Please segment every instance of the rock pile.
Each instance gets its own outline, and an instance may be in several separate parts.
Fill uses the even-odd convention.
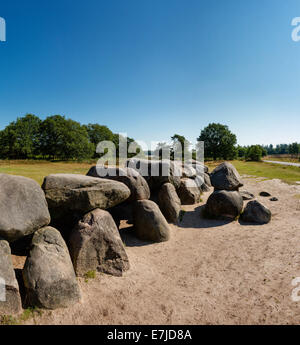
[[[123,220],[132,223],[136,237],[144,241],[159,242],[169,241],[170,235],[170,223],[177,223],[180,216],[181,206],[199,203],[202,193],[214,186],[214,192],[210,195],[205,208],[205,214],[210,217],[235,219],[241,214],[243,207],[243,199],[247,200],[255,196],[244,191],[239,194],[239,189],[243,184],[237,170],[230,163],[223,163],[209,175],[207,166],[195,161],[185,164],[175,161],[151,161],[132,159],[127,161],[125,168],[91,168],[87,175],[53,174],[46,177],[41,188],[36,182],[27,178],[0,174],[0,314],[14,314],[22,311],[22,306],[18,283],[13,267],[11,256],[11,248],[17,243],[28,243],[30,247],[22,274],[25,290],[25,305],[36,306],[48,309],[62,308],[80,302],[81,294],[76,276],[82,277],[92,270],[120,277],[130,267],[128,257],[118,229],[119,224]],[[271,220],[271,212],[257,201],[250,201],[241,216],[242,221],[264,224]]]
[[[239,188],[244,185],[238,172],[232,164],[225,162],[216,167],[210,176],[211,178],[211,183],[214,188],[214,192],[210,196],[207,201],[204,211],[204,215],[209,218],[223,219],[227,219],[231,220],[236,219],[241,215],[240,219],[245,222],[265,224],[271,221],[271,211],[255,199],[254,201],[255,196],[251,193],[247,191],[239,191]],[[253,201],[248,202],[243,212],[243,201],[254,200]],[[263,192],[259,196],[269,196],[269,193]]]

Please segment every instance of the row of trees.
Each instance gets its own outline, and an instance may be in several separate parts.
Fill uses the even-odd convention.
[[[204,142],[204,158],[207,160],[211,159],[214,160],[232,160],[237,158],[252,161],[260,161],[265,156],[272,153],[271,149],[274,146],[265,146],[259,145],[243,146],[237,145],[237,140],[236,135],[229,130],[228,126],[217,123],[211,123],[201,131],[200,135],[197,140],[199,142]],[[171,139],[173,144],[169,145],[166,143],[159,143],[154,153],[155,156],[162,157],[162,150],[170,150],[171,154],[171,158],[175,156],[178,145],[183,145],[185,142],[185,158],[189,154],[194,156],[196,150],[200,148],[198,147],[194,150],[189,150],[190,144],[183,135],[175,134]],[[294,155],[298,155],[300,151],[300,144],[296,143],[288,145],[283,144],[276,146],[275,153],[288,153]]]
[[[267,152],[268,155],[285,154],[290,154],[296,156],[298,156],[300,152],[300,143],[294,142],[296,143],[288,144],[280,144],[275,146],[275,147],[271,144],[272,145],[263,146],[263,147]]]
[[[9,124],[5,129],[0,132],[0,159],[31,159],[35,158],[46,159],[58,159],[62,160],[75,159],[86,159],[96,157],[96,147],[99,142],[106,140],[114,142],[117,148],[119,143],[119,135],[112,132],[108,127],[95,124],[82,125],[78,122],[68,119],[63,116],[59,115],[50,116],[43,120],[36,116],[28,113],[26,116],[19,118],[15,121]],[[127,138],[128,145],[135,140],[131,138]]]
[[[118,156],[119,141],[127,140],[127,150],[131,143],[135,143],[136,151],[140,153],[141,149],[132,138],[124,138],[112,132],[108,127],[97,124],[82,125],[78,122],[68,119],[63,116],[59,115],[50,116],[43,120],[36,116],[31,114],[27,114],[8,125],[4,130],[0,131],[0,159],[30,159],[34,158],[45,159],[58,159],[62,160],[77,159],[87,159],[97,157],[96,148],[99,142],[106,141],[112,141],[116,146]],[[284,144],[278,145],[274,149],[272,145],[266,146],[254,145],[245,147],[237,145],[237,140],[236,135],[231,132],[227,126],[217,123],[211,123],[201,131],[200,135],[197,140],[199,144],[196,148],[191,149],[191,143],[187,141],[184,136],[176,134],[171,138],[172,142],[171,145],[164,143],[159,143],[154,153],[156,156],[161,157],[164,150],[170,150],[172,159],[181,157],[190,158],[195,157],[196,152],[200,147],[200,142],[204,142],[204,158],[216,160],[220,159],[225,160],[230,160],[238,158],[259,161],[264,155],[278,153],[278,154],[287,153],[298,156],[300,149],[300,144],[296,143],[289,145]],[[128,154],[129,157],[135,154]]]

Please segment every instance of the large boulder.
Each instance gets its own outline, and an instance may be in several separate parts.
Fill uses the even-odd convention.
[[[50,223],[50,216],[44,194],[38,183],[31,179],[23,177],[4,174],[0,174],[0,237],[10,242],[15,241],[33,233],[40,228]]]
[[[170,236],[169,225],[155,202],[148,200],[143,200],[141,201],[135,201],[133,209],[133,214],[134,226],[136,235],[139,239],[147,241],[160,242],[168,241]]]
[[[168,183],[165,183],[161,188],[158,194],[158,204],[160,208],[160,209],[168,222],[173,223],[177,223],[179,216],[181,208],[181,202],[178,196],[175,188],[172,184]]]
[[[69,241],[70,254],[72,259],[75,271],[78,276],[82,276],[89,271],[97,271],[117,276],[121,276],[123,272],[129,269],[129,261],[122,241],[119,232],[113,219],[109,212],[99,209],[97,209],[85,215],[81,221],[77,225],[72,232]]]
[[[212,186],[216,189],[214,190],[219,190],[238,191],[239,188],[243,186],[243,184],[240,176],[238,172],[234,166],[230,163],[226,162],[224,162],[214,169],[210,176]]]
[[[117,205],[128,199],[130,195],[130,190],[126,185],[120,182],[106,179],[95,178],[83,175],[69,174],[54,174],[46,177],[44,181],[43,186],[51,215],[53,225],[63,232],[71,231],[78,220],[85,214],[97,208],[103,209],[107,209]]]
[[[193,205],[199,202],[200,201],[201,193],[201,188],[203,184],[203,180],[199,181],[195,179],[191,179],[183,178],[180,185],[177,189],[177,193],[180,199],[182,205]]]
[[[239,216],[242,211],[243,207],[243,200],[241,195],[236,191],[229,191],[224,190],[220,191],[214,191],[210,196],[207,201],[205,209],[205,215],[210,218],[223,219],[234,219]]]
[[[191,159],[186,162],[186,163],[190,165],[196,170],[198,176],[199,175],[203,175],[205,173],[209,174],[209,168],[203,162],[192,159]]]
[[[245,208],[245,209],[241,216],[241,220],[245,222],[261,224],[266,224],[270,222],[271,218],[271,211],[266,207],[259,202],[255,200],[254,201],[250,201]]]
[[[11,252],[10,247],[8,242],[0,239],[0,315],[7,315],[16,314],[20,313],[22,309],[21,298],[20,296],[18,282],[17,282],[11,257]]]
[[[93,166],[86,175],[88,176],[95,177],[99,177],[112,180],[118,181],[123,183],[131,190],[131,194],[127,201],[145,200],[150,198],[150,190],[148,184],[144,178],[135,170],[131,168],[109,167],[101,167]]]
[[[180,171],[177,164],[170,160],[151,160],[131,158],[126,163],[127,167],[134,169],[140,173],[145,179],[147,181],[151,191],[158,191],[164,183],[172,183],[177,188],[180,184],[181,169]]]
[[[39,230],[34,234],[32,242],[32,247],[24,266],[23,273],[24,284],[26,289],[26,299],[29,304],[35,306],[48,309],[64,308],[74,304],[80,301],[80,291],[68,249],[60,233],[55,229],[51,227],[46,227]]]

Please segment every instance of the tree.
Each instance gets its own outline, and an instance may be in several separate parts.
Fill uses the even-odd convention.
[[[171,152],[171,146],[166,143],[167,142],[161,142],[163,143],[158,143],[154,152],[154,156],[159,159],[162,159],[163,156],[167,155],[169,156]]]
[[[114,135],[112,131],[106,126],[101,125],[97,124],[89,124],[83,126],[87,131],[89,138],[90,142],[94,145],[95,149],[94,150],[94,157],[96,157],[97,156],[96,151],[97,146],[100,142],[105,141],[113,141],[114,139]]]
[[[205,158],[213,158],[214,160],[221,159],[227,160],[230,159],[234,159],[237,155],[237,150],[235,146],[237,142],[236,135],[231,132],[227,126],[220,124],[216,123],[212,123],[202,130],[200,135],[197,141],[204,141],[205,153]]]
[[[239,145],[237,147],[237,153],[239,158],[245,158],[247,148]]]
[[[1,147],[0,152],[1,158],[22,159],[32,158],[39,153],[39,137],[41,121],[37,116],[31,114],[27,114],[26,116],[19,118],[15,121],[11,123],[1,132],[0,137],[0,143]]]
[[[289,153],[290,154],[294,156],[298,156],[300,151],[300,144],[299,144],[295,142],[295,143],[290,144],[288,149]]]
[[[41,125],[40,144],[40,148],[43,155],[53,159],[57,158],[60,159],[77,159],[90,158],[94,152],[94,145],[90,142],[87,129],[79,123],[70,119],[65,119],[64,116],[57,115],[46,118]]]
[[[177,134],[173,134],[175,135],[171,137],[171,139],[173,142],[173,144],[171,148],[171,155],[173,159],[180,158],[183,162],[183,160],[187,160],[192,158],[192,152],[190,152],[189,148],[191,144],[184,136]]]
[[[262,147],[259,145],[253,145],[249,147],[248,148],[246,152],[246,157],[245,155],[246,160],[251,161],[261,161],[261,160],[263,153]]]

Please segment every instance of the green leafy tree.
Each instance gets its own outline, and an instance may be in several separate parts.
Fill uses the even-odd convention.
[[[1,145],[0,154],[2,158],[23,159],[32,158],[39,153],[39,139],[41,120],[36,116],[31,114],[27,114],[26,116],[19,118],[15,121],[11,123],[1,132],[0,137],[0,143]]]
[[[289,153],[290,154],[294,156],[298,156],[300,151],[300,144],[299,144],[295,142],[295,143],[290,144],[288,149]]]
[[[261,160],[263,153],[262,147],[259,145],[253,145],[249,147],[248,146],[246,153],[246,157],[245,155],[246,160],[251,161],[261,161]]]
[[[70,119],[66,119],[64,116],[57,115],[46,118],[41,124],[40,143],[40,148],[42,153],[45,157],[63,159],[76,159],[91,158],[94,152],[94,145],[90,142],[88,133],[86,128],[79,123]]]
[[[236,135],[229,130],[228,126],[217,123],[211,123],[201,131],[198,141],[203,141],[205,148],[205,158],[213,158],[214,160],[221,159],[227,160],[236,158],[237,154],[237,150],[235,146],[237,142]]]
[[[239,145],[237,147],[237,153],[239,158],[245,158],[247,148]]]
[[[96,150],[98,144],[103,141],[113,141],[114,139],[114,135],[112,131],[106,126],[101,125],[97,124],[90,124],[82,126],[87,130],[90,142],[94,145],[94,157],[98,156],[97,155]]]
[[[186,159],[187,160],[192,158],[192,153],[189,148],[190,148],[191,143],[183,136],[178,134],[175,134],[175,135],[171,137],[171,139],[173,142],[173,144],[171,150],[171,155],[173,159],[178,158],[176,159],[181,158],[182,160]]]

